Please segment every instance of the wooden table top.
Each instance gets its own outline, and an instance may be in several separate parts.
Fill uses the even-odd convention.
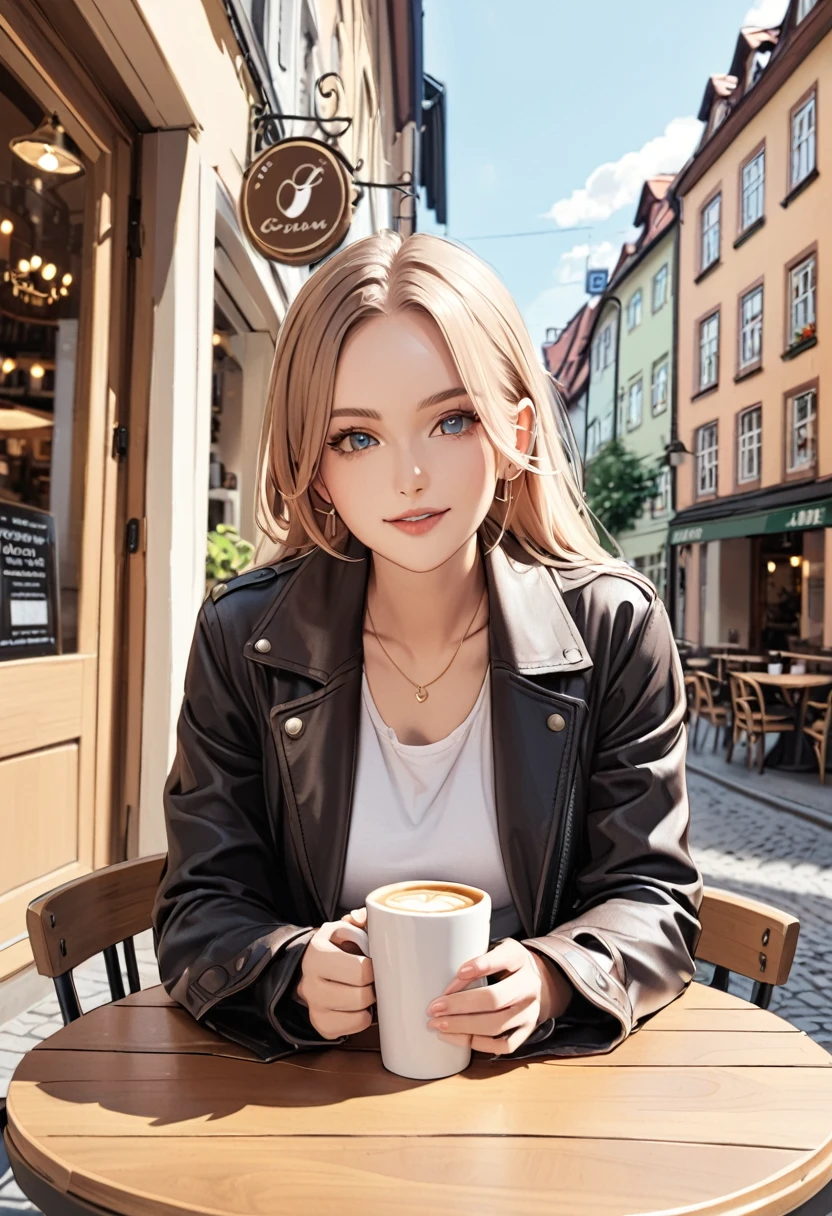
[[[818,673],[756,673],[748,673],[758,684],[797,689],[807,689],[832,684],[832,675],[828,676]]]
[[[488,1216],[551,1216],[551,1212],[631,1216],[696,1205],[697,1214],[737,1212],[737,1192],[744,1192],[743,1213],[790,1213],[832,1180],[832,1056],[789,1023],[732,995],[696,983],[610,1053],[574,1059],[494,1063],[478,1056],[464,1073],[435,1082],[409,1081],[385,1071],[377,1051],[352,1039],[350,1049],[329,1049],[267,1064],[198,1024],[156,987],[92,1011],[46,1040],[21,1060],[9,1087],[7,1110],[13,1147],[56,1188],[115,1212],[139,1216],[325,1214],[372,1216],[434,1212]]]
[[[725,653],[719,652],[713,652],[712,657],[727,662],[762,662],[767,661],[766,656],[736,652],[729,652]]]
[[[771,652],[771,654],[797,661],[811,662],[825,664],[832,664],[832,655],[821,655],[777,650]]]

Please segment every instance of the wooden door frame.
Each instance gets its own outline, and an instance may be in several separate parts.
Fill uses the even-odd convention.
[[[128,460],[129,475],[121,477],[112,446],[113,429],[128,417],[130,399],[129,350],[131,317],[125,303],[132,298],[132,271],[127,257],[128,205],[132,185],[134,131],[128,128],[97,89],[89,72],[28,0],[0,0],[0,56],[48,112],[58,111],[67,130],[89,160],[84,278],[80,323],[75,400],[88,402],[84,423],[86,452],[83,475],[83,517],[79,569],[78,656],[97,654],[97,662],[84,679],[81,710],[82,730],[95,742],[80,755],[78,798],[79,832],[76,860],[49,875],[52,886],[121,858],[116,843],[125,763],[115,764],[124,719],[125,658],[132,633],[133,617],[123,612],[123,602],[141,577],[134,567],[127,578],[124,544],[125,512],[135,507],[138,462],[143,467],[141,449]],[[29,944],[24,938],[0,952],[0,981],[32,961]],[[3,670],[20,667],[20,678],[35,665],[60,659],[11,661]],[[25,898],[39,894],[43,879],[25,885]],[[130,560],[142,565],[140,553]]]

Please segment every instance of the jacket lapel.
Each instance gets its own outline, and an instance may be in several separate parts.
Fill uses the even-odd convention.
[[[587,712],[583,700],[559,691],[568,676],[592,667],[586,647],[565,604],[556,572],[535,562],[508,538],[485,559],[490,607],[492,726],[496,810],[501,851],[512,897],[527,935],[548,930],[557,875],[551,860],[561,848],[570,791],[575,778],[579,735]],[[302,676],[318,688],[294,699],[280,701],[271,708],[271,725],[296,853],[322,918],[335,917],[347,848],[357,745],[363,656],[363,621],[369,565],[367,550],[354,541],[346,553],[357,561],[341,562],[319,551],[304,559],[290,575],[244,647],[245,656],[259,663]]]
[[[521,549],[508,546],[494,550],[485,564],[489,587],[493,750],[496,810],[501,851],[511,894],[527,937],[550,930],[558,870],[551,862],[558,859],[563,844],[571,789],[576,776],[579,736],[587,715],[584,700],[556,690],[571,675],[591,668],[591,659],[560,592],[556,572],[532,561]]]

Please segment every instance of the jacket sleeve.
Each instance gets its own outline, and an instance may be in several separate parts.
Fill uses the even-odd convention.
[[[153,928],[161,980],[168,994],[204,1024],[268,1060],[293,1053],[298,1047],[333,1046],[345,1040],[324,1040],[311,1025],[305,1008],[291,998],[305,947],[315,928],[286,923],[279,918],[272,893],[280,869],[265,803],[260,729],[230,677],[216,606],[208,598],[199,613],[185,678],[185,693],[178,722],[175,759],[163,792],[168,854],[153,910]]]
[[[576,991],[562,1017],[543,1024],[515,1054],[574,1056],[612,1050],[647,1017],[681,995],[695,973],[694,953],[701,929],[697,918],[703,895],[702,877],[691,857],[688,844],[689,812],[685,772],[685,697],[681,666],[664,605],[655,595],[646,608],[634,609],[632,601],[620,605],[606,639],[610,654],[608,671],[599,663],[607,685],[594,691],[601,705],[589,774],[584,854],[567,892],[572,897],[571,918],[545,935],[523,942],[559,967]]]

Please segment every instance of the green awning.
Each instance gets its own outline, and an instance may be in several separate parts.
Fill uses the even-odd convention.
[[[671,525],[669,539],[671,545],[697,543],[706,541],[791,531],[832,527],[832,497],[802,505],[795,505],[770,511],[744,515],[734,515],[676,526]]]

